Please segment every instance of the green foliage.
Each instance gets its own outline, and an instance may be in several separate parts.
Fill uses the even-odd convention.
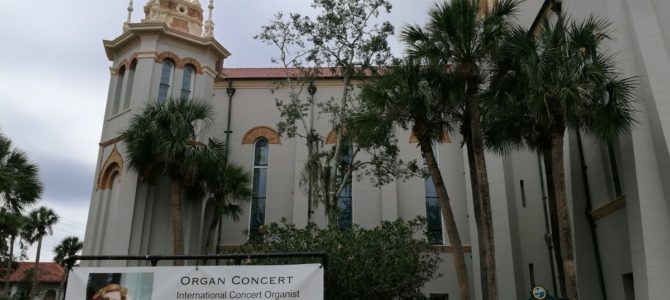
[[[639,99],[636,90],[638,84],[634,77],[624,77],[616,67],[614,57],[599,51],[603,41],[609,39],[609,23],[594,16],[582,21],[570,20],[567,16],[561,15],[555,24],[546,21],[537,35],[530,35],[525,28],[518,27],[508,33],[496,58],[491,90],[487,107],[491,117],[485,120],[486,135],[489,148],[502,152],[524,145],[532,149],[540,149],[549,143],[548,137],[552,131],[562,131],[565,127],[579,128],[605,140],[611,140],[622,134],[629,132],[635,123],[635,112],[632,106]]]
[[[56,255],[53,261],[66,268],[70,269],[77,264],[74,261],[66,262],[65,259],[71,256],[75,255],[82,250],[83,246],[83,242],[80,241],[78,237],[74,236],[70,236],[63,239],[60,244],[53,248]]]
[[[226,146],[215,138],[209,138],[205,144],[197,139],[213,121],[214,112],[210,104],[202,100],[192,100],[180,98],[171,98],[164,102],[150,101],[141,113],[134,116],[127,130],[121,134],[126,145],[129,166],[139,172],[145,180],[151,180],[154,176],[161,174],[169,176],[173,182],[179,183],[178,190],[186,190],[186,197],[196,201],[206,199],[214,204],[214,219],[210,222],[215,225],[220,215],[224,214],[237,218],[241,210],[239,203],[250,199],[250,181],[248,173],[241,167],[228,162]],[[183,248],[178,226],[173,226],[178,229],[173,233],[175,254]],[[173,216],[180,216],[181,207],[178,201],[176,205],[171,206]],[[173,219],[172,222],[180,223],[182,219]],[[182,195],[178,192],[177,197]]]
[[[37,208],[30,212],[27,218],[28,220],[27,224],[23,228],[22,236],[30,243],[36,242],[42,239],[45,235],[49,234],[49,235],[53,234],[53,226],[58,222],[59,218],[57,214],[51,209],[44,206]]]
[[[326,299],[334,300],[341,299],[423,299],[420,289],[426,282],[437,276],[435,273],[441,259],[425,238],[425,219],[419,218],[409,221],[398,220],[393,222],[384,222],[374,229],[365,229],[355,225],[351,228],[341,229],[336,226],[321,229],[312,222],[304,228],[298,228],[285,220],[262,227],[259,233],[246,246],[250,251],[269,252],[312,252],[325,251],[328,255],[328,262],[326,272]],[[257,262],[277,264],[316,262],[320,259],[274,259]]]
[[[11,141],[0,133],[0,206],[20,214],[27,205],[31,205],[37,202],[42,193],[43,187],[39,179],[37,166],[29,162],[26,153],[19,149],[12,146]]]
[[[213,111],[210,105],[203,101],[189,101],[185,99],[171,99],[164,102],[158,102],[154,101],[147,104],[142,113],[134,116],[128,128],[122,135],[127,147],[128,161],[130,167],[145,174],[154,170],[174,178],[182,179],[190,174],[194,166],[198,166],[201,161],[223,153],[219,147],[220,143],[216,143],[210,147],[195,140],[197,134],[196,121],[201,122],[206,125],[212,122]]]
[[[391,4],[386,0],[313,0],[312,6],[316,11],[316,17],[278,13],[270,24],[262,27],[262,32],[254,37],[278,48],[280,55],[271,60],[286,70],[286,77],[278,86],[287,89],[288,95],[275,98],[281,119],[277,126],[280,134],[290,137],[297,136],[305,140],[308,151],[308,158],[302,176],[301,185],[308,191],[314,204],[323,203],[331,224],[335,221],[337,212],[336,204],[339,193],[354,174],[358,179],[367,175],[374,184],[385,184],[397,178],[405,178],[416,174],[415,162],[403,162],[399,157],[399,150],[394,143],[388,143],[395,137],[388,137],[388,132],[371,132],[362,128],[353,128],[351,117],[361,108],[351,80],[376,73],[376,66],[384,65],[390,56],[387,39],[393,32],[393,26],[387,22],[377,24],[373,22],[383,12],[390,12]],[[310,88],[318,76],[342,79],[342,90],[339,96],[318,99]],[[337,138],[332,146],[325,143],[326,137],[314,130],[313,122],[317,119],[327,119]],[[346,143],[353,145],[350,159],[342,160],[343,149],[349,147]],[[365,153],[370,159],[360,160],[361,153]],[[384,138],[372,139],[378,134],[385,134]]]

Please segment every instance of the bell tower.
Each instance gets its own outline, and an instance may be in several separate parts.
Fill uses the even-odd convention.
[[[102,132],[97,166],[86,231],[84,253],[88,255],[113,255],[171,254],[171,235],[168,229],[168,206],[161,202],[162,190],[159,183],[145,181],[125,163],[125,145],[119,136],[127,127],[133,116],[141,112],[147,101],[164,101],[172,97],[177,98],[212,100],[215,79],[219,76],[224,61],[230,54],[213,36],[214,24],[212,20],[213,0],[209,0],[207,21],[203,17],[203,9],[199,0],[148,0],[143,7],[144,17],[140,22],[132,22],[133,1],[129,0],[127,20],[123,24],[123,31],[117,38],[102,41],[106,55],[110,62],[110,81]],[[184,223],[185,253],[197,253],[200,228],[196,220],[201,212],[200,207],[190,207],[184,202]],[[195,221],[188,223],[189,217]]]

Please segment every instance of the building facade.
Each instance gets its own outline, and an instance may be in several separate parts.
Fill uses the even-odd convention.
[[[103,44],[111,62],[109,91],[83,253],[87,255],[168,255],[172,253],[172,231],[169,216],[169,179],[163,177],[147,180],[129,168],[125,156],[125,146],[119,135],[149,99],[185,96],[206,99],[216,111],[216,122],[201,135],[229,140],[230,159],[256,174],[254,188],[261,190],[244,209],[239,222],[224,218],[218,246],[235,246],[247,241],[245,230],[285,218],[291,223],[304,227],[308,220],[309,203],[299,178],[308,152],[303,140],[278,136],[276,124],[281,120],[273,99],[287,96],[288,90],[276,88],[284,73],[281,69],[261,68],[225,69],[222,64],[230,54],[212,35],[211,6],[207,21],[199,0],[150,0],[144,7],[145,18],[139,23],[125,23],[123,34]],[[534,20],[563,11],[580,19],[591,12],[607,18],[615,25],[615,36],[610,45],[626,74],[639,76],[642,102],[636,103],[638,123],[633,132],[608,146],[584,133],[569,132],[566,136],[566,184],[571,206],[580,296],[586,299],[631,299],[666,299],[664,288],[670,281],[670,148],[670,83],[670,2],[663,0],[554,1],[548,0],[523,3],[520,22],[530,25]],[[557,290],[554,269],[546,239],[550,232],[547,226],[546,196],[542,162],[537,153],[518,151],[505,156],[487,155],[491,194],[500,299],[526,299],[532,285],[543,285],[553,293]],[[352,181],[348,196],[352,222],[371,229],[383,221],[427,216],[438,224],[430,228],[444,259],[438,271],[446,276],[432,281],[425,288],[427,294],[446,294],[456,300],[458,291],[450,253],[451,248],[439,218],[430,218],[434,208],[434,194],[423,178],[398,180],[378,188],[365,179]],[[457,225],[464,245],[475,299],[482,298],[477,288],[479,284],[476,226],[474,222],[466,154],[458,134],[454,134],[436,144],[438,160],[450,194]],[[185,254],[202,254],[206,227],[207,204],[183,201]],[[331,75],[314,80],[316,101],[337,97],[342,89],[342,81]],[[399,132],[398,137],[403,160],[422,159],[410,132]],[[327,120],[316,118],[314,129],[326,138],[332,130]],[[316,207],[311,219],[321,225],[327,222],[321,205]],[[125,264],[121,262],[109,262],[104,265]],[[592,234],[590,220],[596,225]]]

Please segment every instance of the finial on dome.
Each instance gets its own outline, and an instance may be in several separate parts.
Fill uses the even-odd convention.
[[[152,20],[159,20],[159,16],[160,2],[159,0],[154,0],[152,3],[152,5],[150,11],[149,19]]]
[[[124,32],[128,31],[130,22],[131,22],[131,17],[133,10],[133,0],[130,0],[128,8],[127,7],[128,13],[127,20],[124,24],[123,28],[123,32]]]
[[[206,37],[213,37],[214,25],[214,24],[212,20],[212,13],[214,8],[213,1],[214,0],[210,0],[209,3],[208,8],[209,10],[208,19],[209,20],[205,21],[204,27],[204,31],[203,36]]]

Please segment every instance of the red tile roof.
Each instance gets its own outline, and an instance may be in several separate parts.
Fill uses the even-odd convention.
[[[64,272],[63,268],[56,263],[52,262],[40,262],[39,265],[39,282],[60,282],[63,276]],[[10,276],[10,282],[19,282],[24,280],[26,271],[34,267],[34,262],[19,262],[19,266]],[[4,281],[4,268],[0,277]]]

